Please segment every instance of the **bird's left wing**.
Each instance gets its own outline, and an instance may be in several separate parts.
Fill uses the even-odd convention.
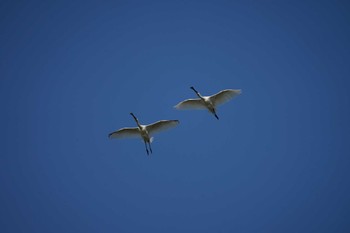
[[[201,99],[197,98],[198,99],[188,99],[181,102],[174,106],[176,109],[180,110],[184,110],[199,109],[199,110],[203,109],[207,109],[205,105]]]
[[[179,121],[177,120],[161,120],[146,126],[147,131],[151,134],[157,133],[174,127],[178,125],[179,123]]]
[[[216,94],[210,97],[210,100],[217,106],[226,102],[230,100],[234,97],[242,93],[240,89],[233,90],[235,89],[226,89],[228,90],[223,90]]]
[[[127,128],[123,128],[109,134],[108,136],[110,139],[115,138],[136,138],[141,137],[140,134],[139,129],[136,127],[129,128],[125,127]]]

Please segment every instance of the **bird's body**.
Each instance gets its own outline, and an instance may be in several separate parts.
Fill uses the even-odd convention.
[[[141,130],[139,130],[141,134],[141,137],[148,142],[152,141],[151,140],[151,138],[145,125],[141,125]]]
[[[130,113],[133,117],[136,122],[138,127],[130,127],[122,128],[116,131],[109,134],[109,138],[142,138],[145,144],[147,154],[149,154],[149,150],[152,154],[151,144],[153,140],[153,134],[160,132],[164,130],[169,129],[176,126],[180,122],[177,120],[161,120],[149,125],[141,125],[138,120],[133,113]],[[148,144],[148,149],[147,147]]]
[[[175,108],[180,110],[195,109],[206,109],[210,111],[218,120],[219,118],[216,113],[216,110],[217,106],[222,104],[228,101],[234,97],[242,93],[240,89],[235,90],[233,89],[229,89],[223,90],[211,96],[202,96],[194,87],[190,87],[196,94],[199,98],[193,99],[188,99],[181,102],[175,106]]]

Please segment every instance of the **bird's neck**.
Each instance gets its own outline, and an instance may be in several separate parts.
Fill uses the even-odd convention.
[[[135,119],[136,123],[140,129],[142,128],[141,125],[137,119]]]
[[[141,125],[138,120],[134,115],[132,115],[136,123],[140,129],[142,128]]]
[[[199,92],[197,90],[193,89],[192,89],[196,94],[199,98],[203,99],[203,98]]]

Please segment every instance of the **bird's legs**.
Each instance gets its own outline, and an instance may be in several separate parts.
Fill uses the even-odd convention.
[[[211,107],[210,105],[209,110],[216,118],[217,119],[219,120],[219,117],[217,116],[215,108],[212,106]]]
[[[147,154],[148,155],[149,155],[149,151],[147,147],[147,143],[148,142],[144,141]]]
[[[214,115],[219,121],[219,118],[215,112],[214,111]]]
[[[152,151],[151,144],[149,141],[148,143],[151,154],[154,153]]]

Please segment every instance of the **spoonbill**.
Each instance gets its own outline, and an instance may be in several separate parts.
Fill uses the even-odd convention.
[[[153,139],[152,135],[159,132],[172,128],[178,125],[180,121],[176,120],[161,120],[151,124],[147,125],[141,125],[136,117],[133,113],[129,113],[134,119],[137,125],[137,127],[128,127],[122,128],[116,131],[109,134],[108,136],[110,139],[117,138],[117,139],[122,138],[142,138],[145,144],[147,155],[149,155],[149,150],[151,154],[152,152],[151,144],[153,140]]]
[[[210,111],[218,120],[219,118],[216,113],[216,110],[217,106],[222,104],[230,100],[234,97],[242,93],[240,89],[229,89],[223,90],[213,95],[209,96],[203,96],[192,86],[189,88],[192,89],[196,94],[199,98],[193,99],[188,99],[181,102],[174,106],[175,108],[179,110],[198,109],[206,109]]]

